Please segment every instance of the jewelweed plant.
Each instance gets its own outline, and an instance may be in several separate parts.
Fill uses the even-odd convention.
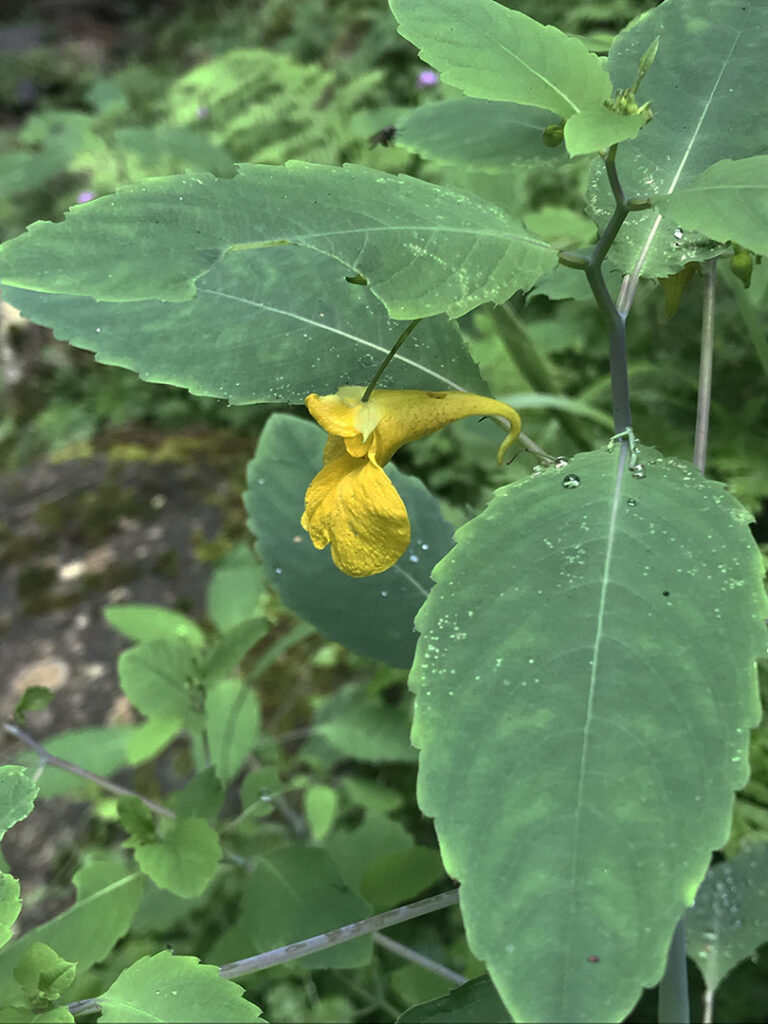
[[[273,414],[249,468],[245,504],[267,573],[286,605],[332,640],[410,673],[420,809],[435,823],[443,865],[459,888],[392,911],[398,886],[378,916],[323,843],[335,797],[317,786],[307,808],[313,831],[247,865],[241,936],[252,936],[253,952],[219,970],[163,949],[125,966],[108,987],[66,1008],[67,990],[129,930],[146,879],[163,894],[194,900],[241,856],[226,850],[227,824],[210,824],[205,782],[172,812],[128,795],[119,804],[134,863],[92,863],[81,869],[75,910],[97,896],[102,920],[85,934],[71,911],[0,950],[0,995],[13,1019],[63,1020],[99,1010],[102,1020],[262,1020],[230,979],[299,956],[312,971],[358,967],[371,957],[370,932],[459,901],[468,946],[488,972],[433,1003],[407,1010],[400,1020],[621,1021],[646,989],[659,983],[659,1020],[687,1021],[686,940],[705,978],[707,1020],[721,978],[766,939],[766,846],[752,844],[709,870],[712,854],[729,840],[735,792],[748,781],[750,730],[760,723],[756,660],[766,652],[763,565],[743,506],[705,471],[715,361],[717,268],[726,262],[745,285],[768,245],[768,78],[764,52],[768,15],[765,0],[666,0],[618,34],[605,60],[574,38],[490,0],[389,0],[397,28],[456,95],[403,115],[378,138],[433,160],[494,170],[536,162],[567,173],[569,159],[591,164],[584,203],[597,235],[570,248],[477,193],[359,166],[240,164],[233,178],[203,172],[145,179],[71,210],[61,223],[38,222],[0,248],[3,296],[26,316],[108,363],[233,404],[306,402],[329,439],[305,418]],[[569,298],[587,290],[604,318],[613,421],[598,447],[564,458],[526,430],[524,402],[494,400],[464,343],[461,319],[485,304],[495,317],[516,291]],[[109,614],[138,644],[120,659],[122,689],[144,718],[141,757],[184,729],[191,735],[202,779],[209,763],[219,789],[237,781],[259,724],[258,673],[241,680],[234,671],[261,628],[252,618],[223,622],[214,645],[189,622],[117,607]],[[687,287],[703,295],[698,407],[691,462],[667,456],[663,433],[634,434],[627,349],[633,301],[641,278],[663,279],[672,310]],[[465,414],[500,415],[517,436],[517,407],[523,414],[519,446],[533,471],[497,488],[488,506],[454,531],[425,485],[384,465],[399,446]],[[1,820],[6,827],[29,812],[37,783],[21,767],[4,768]],[[3,875],[0,920],[7,940],[18,909],[18,885]],[[559,408],[570,435],[584,433],[577,402]],[[754,330],[757,359],[768,369],[764,331]],[[228,585],[247,587],[248,567]],[[487,454],[499,442],[487,423]]]

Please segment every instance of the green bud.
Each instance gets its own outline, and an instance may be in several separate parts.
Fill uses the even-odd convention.
[[[545,145],[551,148],[555,148],[562,144],[564,136],[564,122],[547,126],[543,131],[542,138]]]
[[[729,262],[730,269],[734,274],[742,283],[745,289],[749,288],[753,270],[753,263],[752,254],[745,250],[741,250],[734,253]]]

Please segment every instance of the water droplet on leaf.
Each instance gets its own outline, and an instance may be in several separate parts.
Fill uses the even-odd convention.
[[[580,478],[573,474],[569,474],[562,480],[563,487],[570,489],[578,487],[580,484]]]

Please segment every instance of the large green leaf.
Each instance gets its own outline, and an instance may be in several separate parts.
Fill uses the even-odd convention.
[[[421,634],[411,679],[417,697],[413,736],[420,749],[419,799],[424,812],[434,817],[447,872],[460,880],[463,916],[472,950],[484,960],[513,1017],[524,1020],[579,1021],[620,1020],[633,1007],[642,986],[653,986],[662,973],[672,931],[705,873],[712,849],[723,844],[729,833],[733,794],[748,778],[748,731],[760,718],[754,659],[764,653],[766,606],[760,556],[748,530],[749,515],[729,494],[688,465],[641,448],[644,469],[631,472],[624,445],[575,457],[565,469],[552,468],[500,490],[487,510],[457,533],[457,547],[435,570],[436,583],[417,621]]]
[[[397,124],[396,142],[408,150],[439,162],[494,172],[502,172],[514,164],[545,160],[559,163],[561,150],[554,150],[544,145],[543,132],[549,125],[558,121],[558,117],[551,112],[517,104],[467,98],[425,104],[407,113]]]
[[[410,667],[416,640],[412,622],[429,589],[431,569],[451,546],[453,530],[441,515],[438,502],[419,481],[392,468],[389,472],[408,509],[412,530],[412,542],[405,554],[391,569],[374,577],[353,579],[342,574],[333,564],[329,550],[317,551],[300,525],[306,489],[322,465],[322,453],[326,436],[317,426],[292,416],[278,414],[271,417],[261,435],[256,455],[249,465],[244,500],[263,561],[273,583],[286,605],[330,638],[368,656],[377,658],[399,667]]]
[[[166,949],[151,957],[143,957],[121,973],[99,1000],[101,1008],[100,1021],[106,1024],[204,1024],[214,1021],[224,1024],[250,1024],[263,1021],[258,1007],[244,1000],[242,988],[234,982],[220,977],[216,966],[202,964],[194,957],[175,956]]]
[[[635,140],[620,145],[617,160],[619,177],[627,196],[650,197],[672,195],[712,164],[724,158],[746,158],[765,151],[768,141],[768,93],[764,41],[768,32],[768,7],[763,0],[668,0],[644,14],[616,38],[609,54],[608,69],[614,83],[632,83],[641,57],[657,36],[660,40],[657,55],[642,84],[638,101],[651,101],[655,116]],[[681,233],[672,216],[660,219],[657,210],[631,213],[611,251],[611,259],[627,272],[636,266],[646,276],[667,276],[686,263],[716,254],[722,248],[694,232]],[[599,222],[604,223],[614,208],[602,163],[597,163],[590,191],[590,202]]]
[[[518,11],[510,10],[490,0],[390,0],[390,6],[397,21],[399,33],[418,46],[421,58],[439,70],[444,81],[459,88],[467,95],[490,100],[503,100],[553,111],[561,118],[567,118],[587,106],[598,104],[611,95],[611,82],[597,57],[589,52],[580,40],[566,35],[553,26],[544,26]]]
[[[657,200],[656,205],[668,216],[673,218],[684,227],[694,229],[722,242],[733,240],[747,248],[762,254],[768,253],[768,156],[756,156],[735,161],[723,160],[708,168],[698,177],[672,194]]]
[[[73,877],[78,899],[72,907],[7,945],[0,953],[0,1004],[13,1001],[20,993],[13,976],[13,968],[32,943],[43,942],[50,946],[65,959],[78,964],[78,973],[82,974],[95,963],[104,959],[118,940],[127,932],[141,896],[142,878],[139,872],[128,873],[120,859],[91,855]]]
[[[768,843],[748,842],[734,857],[713,865],[697,893],[695,903],[686,913],[686,941],[689,954],[699,968],[709,990],[715,990],[730,971],[742,961],[753,955],[762,944],[768,941]]]
[[[79,296],[61,295],[3,287],[4,297],[36,322],[53,327],[58,337],[95,352],[99,361],[132,369],[145,379],[187,387],[193,393],[228,399],[233,404],[303,401],[307,394],[333,392],[341,383],[366,381],[394,344],[404,325],[388,319],[382,306],[367,288],[350,284],[337,260],[292,245],[274,248],[225,254],[216,266],[199,281],[195,300],[175,302],[156,301],[108,302]],[[464,349],[458,328],[443,315],[420,323],[382,377],[382,386],[424,388],[462,387],[475,392],[483,387],[476,367]]]
[[[329,256],[353,274],[362,274],[392,317],[407,319],[445,312],[457,317],[485,301],[503,301],[516,289],[528,287],[557,263],[556,251],[526,231],[515,218],[469,194],[456,192],[405,176],[394,176],[350,164],[340,168],[294,162],[284,167],[242,164],[233,180],[202,174],[150,179],[70,210],[62,223],[36,222],[25,233],[0,247],[0,277],[4,284],[64,296],[82,296],[105,301],[132,302],[151,300],[190,304],[202,289],[216,301],[238,302],[235,318],[251,317],[260,304],[279,308],[305,284],[316,305],[327,299],[321,282],[294,280],[284,264],[277,275],[262,268],[263,249],[291,245]],[[209,319],[207,323],[209,337],[225,326]],[[242,296],[244,265],[249,281]]]

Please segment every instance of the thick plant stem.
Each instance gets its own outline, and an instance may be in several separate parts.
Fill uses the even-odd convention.
[[[632,210],[643,208],[643,204],[627,199],[619,182],[615,162],[617,145],[613,145],[604,158],[608,178],[615,202],[615,209],[605,229],[592,249],[587,255],[564,252],[560,254],[560,263],[584,271],[598,306],[609,330],[609,348],[611,389],[615,434],[622,433],[632,426],[626,346],[626,321],[628,309],[619,309],[610,294],[602,272],[602,265],[606,255],[616,238],[627,216]]]
[[[362,397],[362,402],[367,402],[374,388],[389,364],[399,349],[421,320],[423,318],[417,318],[409,323],[395,342],[393,346],[376,371],[370,381]]]
[[[588,257],[585,273],[598,305],[609,329],[609,349],[612,401],[615,432],[620,433],[632,426],[626,346],[626,314],[619,311],[608,290],[602,271],[602,264],[631,208],[618,179],[615,162],[616,148],[614,144],[605,157],[606,170],[615,202],[615,209],[604,231]]]
[[[697,409],[695,429],[693,462],[701,472],[705,472],[711,400],[715,320],[716,260],[710,260],[705,264],[704,277],[704,294],[701,333],[701,343]]]
[[[689,1024],[690,1017],[684,919],[680,919],[676,927],[668,955],[666,969],[659,985],[658,996],[658,1024]]]

